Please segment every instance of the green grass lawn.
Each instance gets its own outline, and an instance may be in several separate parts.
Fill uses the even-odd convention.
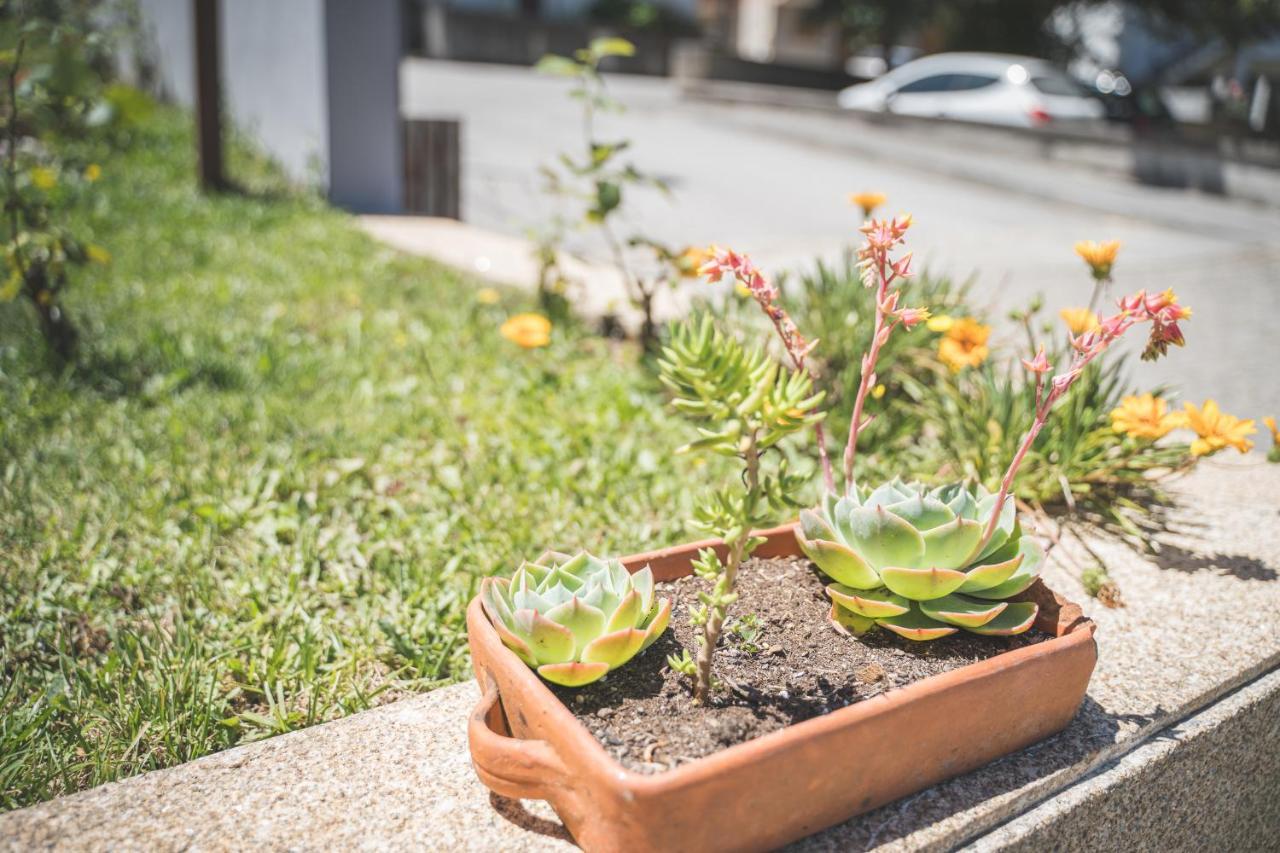
[[[430,262],[398,256],[362,235],[348,217],[306,197],[277,192],[207,198],[195,192],[191,136],[184,115],[160,110],[118,151],[95,151],[104,170],[96,204],[75,214],[114,261],[80,273],[67,303],[86,343],[81,365],[68,373],[49,370],[27,305],[0,305],[0,808],[11,808],[333,718],[467,676],[463,610],[479,579],[551,545],[623,553],[686,539],[691,468],[668,452],[688,438],[688,427],[662,413],[657,384],[631,351],[574,329],[557,328],[550,348],[523,352],[496,331],[507,314],[528,308],[525,296],[506,293],[498,306],[478,303],[473,280]],[[276,182],[240,151],[237,166],[262,191]]]

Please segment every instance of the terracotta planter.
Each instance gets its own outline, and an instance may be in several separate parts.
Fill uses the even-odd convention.
[[[987,763],[1064,729],[1080,706],[1097,657],[1093,623],[1074,605],[1037,583],[1018,598],[1041,604],[1036,626],[1056,638],[926,679],[741,744],[657,775],[634,774],[618,764],[537,676],[503,645],[475,599],[468,608],[468,631],[475,672],[484,695],[469,721],[469,742],[474,765],[481,780],[500,796],[548,800],[581,846],[590,851],[693,850],[768,850]],[[632,571],[649,564],[658,580],[668,580],[687,574],[699,548],[720,543],[709,541],[624,558]],[[790,525],[764,532],[768,540],[755,554],[764,557],[800,556]]]

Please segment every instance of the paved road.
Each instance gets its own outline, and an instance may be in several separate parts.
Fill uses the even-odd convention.
[[[610,87],[628,110],[603,122],[608,138],[631,138],[634,163],[670,181],[673,197],[638,193],[627,203],[631,222],[658,238],[694,244],[718,243],[748,251],[767,269],[803,266],[817,256],[834,257],[854,238],[855,219],[844,199],[849,190],[875,189],[888,193],[893,209],[912,211],[918,223],[910,242],[923,266],[959,277],[975,276],[977,293],[1003,309],[1020,303],[1042,291],[1053,309],[1087,302],[1090,281],[1070,247],[1078,239],[1120,239],[1124,244],[1117,270],[1119,289],[1174,287],[1196,313],[1188,328],[1191,344],[1164,362],[1139,367],[1141,382],[1177,384],[1188,398],[1216,397],[1228,411],[1250,417],[1280,413],[1280,328],[1280,206],[1266,206],[1131,184],[1078,167],[1014,158],[930,140],[926,132],[874,126],[840,115],[683,101],[669,81],[615,76]],[[464,217],[479,226],[520,235],[557,208],[541,193],[536,168],[579,142],[576,104],[566,97],[566,81],[539,77],[524,69],[413,60],[403,66],[403,109],[410,117],[457,116],[464,121]],[[973,176],[995,165],[1005,178],[999,187]],[[580,239],[574,247],[588,256],[603,256],[601,247]]]

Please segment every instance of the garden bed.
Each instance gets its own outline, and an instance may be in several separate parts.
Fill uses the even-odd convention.
[[[827,582],[806,559],[792,557],[748,560],[738,578],[738,589],[752,618],[731,620],[717,655],[717,675],[723,686],[715,702],[702,707],[691,704],[689,680],[667,667],[666,656],[683,648],[695,653],[697,632],[688,622],[688,609],[708,583],[692,575],[659,585],[659,594],[673,600],[671,631],[634,661],[598,682],[579,689],[555,688],[557,695],[616,760],[637,773],[657,773],[914,682],[1051,638],[1037,629],[1012,637],[983,637],[963,631],[928,643],[913,642],[882,629],[855,640],[841,634],[826,618],[832,604],[823,590]]]

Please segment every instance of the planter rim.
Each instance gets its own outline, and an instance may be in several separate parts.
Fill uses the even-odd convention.
[[[994,673],[1075,645],[1092,642],[1097,626],[1074,605],[1038,581],[1031,589],[1041,588],[1038,598],[1056,599],[1062,611],[1053,628],[1045,629],[1039,620],[1045,616],[1042,604],[1036,627],[1057,635],[1048,640],[1007,652],[908,684],[881,694],[725,748],[666,771],[645,775],[628,769],[609,754],[566,705],[537,674],[504,645],[482,609],[479,594],[468,605],[468,632],[479,630],[486,645],[500,647],[499,655],[523,673],[524,686],[534,691],[556,728],[574,742],[575,748],[590,752],[592,763],[606,763],[614,783],[638,795],[694,784],[710,777],[731,773],[743,766],[755,763],[764,754],[784,751],[795,742],[889,714],[913,702],[917,697],[988,676]],[[652,563],[684,558],[706,547],[724,547],[721,539],[708,539],[618,558],[631,572]],[[755,532],[773,542],[784,537],[794,543],[795,521],[781,526]],[[803,556],[797,548],[788,554],[775,553],[767,556]],[[496,684],[481,684],[481,691],[496,689]]]

